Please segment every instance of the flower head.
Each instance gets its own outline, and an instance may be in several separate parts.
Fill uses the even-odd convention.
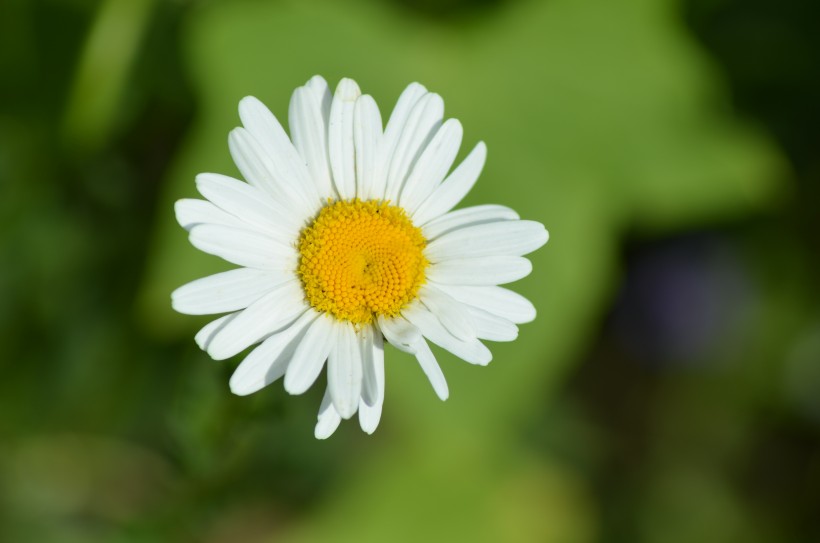
[[[243,98],[238,108],[243,127],[234,129],[229,136],[230,153],[248,183],[218,174],[198,174],[195,184],[205,200],[183,199],[176,203],[176,215],[195,247],[241,267],[184,284],[171,295],[174,309],[186,314],[227,314],[206,325],[195,337],[199,346],[215,359],[227,359],[256,344],[231,376],[230,389],[239,396],[253,393],[284,376],[284,387],[291,395],[305,393],[327,366],[327,387],[315,430],[316,438],[328,438],[344,419],[358,413],[362,430],[372,434],[380,420],[385,390],[384,341],[415,356],[441,400],[449,396],[446,380],[428,344],[428,340],[468,362],[485,366],[493,357],[481,340],[510,341],[517,337],[517,324],[534,320],[536,310],[526,298],[499,286],[530,274],[532,264],[522,256],[545,244],[549,234],[539,222],[521,220],[512,209],[494,204],[452,210],[473,187],[486,159],[486,146],[482,142],[450,173],[461,143],[462,127],[456,119],[443,120],[443,99],[414,82],[402,93],[384,130],[376,102],[349,79],[342,79],[332,96],[326,81],[317,75],[293,93],[289,111],[290,138],[272,113],[254,97]]]

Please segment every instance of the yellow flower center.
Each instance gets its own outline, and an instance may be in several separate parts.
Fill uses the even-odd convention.
[[[428,264],[423,254],[426,242],[420,229],[413,225],[402,208],[377,200],[363,201],[356,199],[330,203],[321,210],[313,223],[302,231],[299,243],[300,261],[298,270],[308,302],[319,311],[328,312],[338,319],[356,324],[371,323],[376,315],[395,316],[409,302],[414,299],[425,278],[424,271]]]

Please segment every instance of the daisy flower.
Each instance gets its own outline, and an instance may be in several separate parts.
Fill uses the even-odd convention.
[[[283,377],[286,392],[299,395],[310,388],[326,366],[327,386],[315,429],[316,438],[327,438],[343,420],[358,414],[361,429],[372,434],[380,420],[385,392],[384,341],[414,356],[440,399],[448,398],[448,385],[428,341],[472,364],[487,365],[493,356],[481,340],[510,341],[517,337],[517,324],[534,320],[536,310],[527,299],[498,285],[518,280],[531,273],[531,262],[522,256],[545,244],[549,235],[540,222],[520,220],[515,210],[499,205],[483,205],[451,211],[472,188],[484,165],[487,146],[482,142],[450,173],[463,137],[459,120],[444,118],[443,98],[412,82],[401,95],[384,129],[377,103],[351,79],[342,79],[332,94],[325,80],[317,75],[293,93],[289,109],[290,137],[267,107],[254,97],[242,98],[238,108],[243,126],[230,132],[228,149],[246,182],[212,172],[198,175],[195,183],[204,200],[186,198],[175,203],[176,216],[195,247],[241,267],[187,283],[172,294],[172,305],[178,312],[195,315],[228,313],[205,326],[196,336],[196,343],[214,359],[227,359],[257,344],[233,372],[229,386],[236,395],[248,395]]]

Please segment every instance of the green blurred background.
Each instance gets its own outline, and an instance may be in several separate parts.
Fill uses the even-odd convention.
[[[3,0],[0,4],[0,542],[466,541],[481,542],[820,542],[820,212],[820,4],[811,0]],[[471,367],[439,352],[452,397],[439,403],[414,361],[390,348],[384,418],[373,437],[347,422],[328,441],[315,441],[312,430],[323,387],[289,398],[278,383],[246,399],[231,395],[226,382],[239,359],[215,363],[195,347],[192,335],[204,321],[171,312],[169,292],[189,280],[226,267],[192,249],[173,219],[172,201],[195,194],[193,176],[204,170],[238,175],[225,145],[241,96],[256,94],[284,121],[290,92],[318,72],[334,85],[341,76],[354,77],[388,115],[403,86],[416,79],[445,98],[449,114],[464,122],[466,149],[483,139],[490,147],[487,168],[465,204],[502,203],[546,224],[553,239],[532,257],[536,271],[513,288],[532,298],[540,313],[513,344],[491,344],[495,361],[487,368]]]

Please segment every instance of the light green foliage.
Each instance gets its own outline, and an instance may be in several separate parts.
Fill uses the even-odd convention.
[[[710,218],[746,215],[777,198],[781,163],[767,141],[732,117],[716,72],[682,28],[673,2],[653,0],[568,0],[511,2],[464,19],[434,22],[391,3],[322,0],[269,2],[246,0],[203,5],[191,14],[186,35],[189,65],[202,109],[172,173],[158,211],[156,240],[140,307],[146,326],[173,337],[193,334],[194,321],[170,311],[169,292],[184,282],[225,268],[217,259],[195,251],[173,219],[172,204],[177,198],[195,196],[193,179],[197,172],[212,171],[238,175],[227,152],[226,135],[238,122],[236,102],[247,93],[261,98],[285,124],[290,91],[318,72],[333,85],[342,76],[354,77],[379,103],[385,120],[403,86],[415,79],[444,96],[448,114],[463,121],[467,148],[483,138],[490,148],[486,170],[464,204],[501,203],[545,224],[551,233],[551,243],[533,255],[534,273],[513,288],[531,298],[540,312],[535,323],[522,326],[518,342],[492,345],[495,361],[487,368],[475,368],[438,351],[452,394],[446,403],[438,402],[416,364],[393,349],[388,351],[386,409],[381,429],[372,437],[358,436],[355,422],[344,424],[338,437],[311,445],[331,455],[349,439],[359,441],[330,494],[283,534],[286,541],[592,541],[597,521],[582,479],[546,459],[529,455],[522,434],[534,411],[545,409],[573,357],[578,355],[619,279],[617,241],[626,228],[672,231]],[[285,395],[278,384],[258,394]],[[309,424],[297,436],[313,440]]]

